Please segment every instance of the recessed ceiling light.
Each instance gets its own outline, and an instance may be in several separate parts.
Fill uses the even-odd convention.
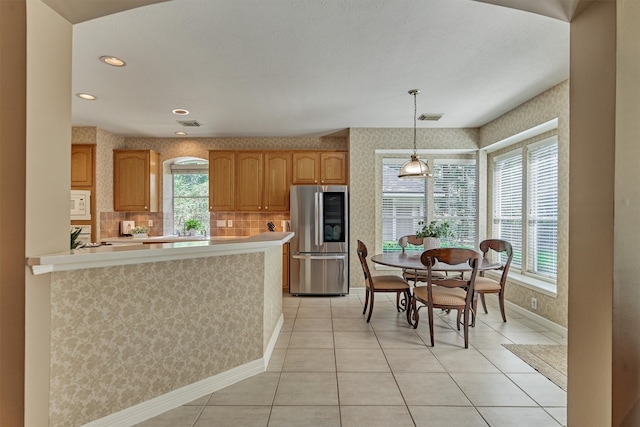
[[[77,93],[76,95],[82,99],[87,100],[96,100],[97,98],[96,96],[86,93]]]
[[[172,110],[172,112],[177,115],[188,115],[189,113],[189,111],[185,109],[176,109]]]
[[[126,66],[126,62],[123,60],[116,57],[110,56],[101,56],[100,59],[103,62],[109,65],[116,67],[121,67]]]
[[[176,131],[175,134],[181,136],[186,136],[187,134],[187,132],[181,131]]]

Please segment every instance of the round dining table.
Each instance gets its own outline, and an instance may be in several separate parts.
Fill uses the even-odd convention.
[[[378,264],[396,268],[414,270],[417,277],[418,270],[427,270],[427,268],[421,261],[421,253],[417,252],[410,253],[408,252],[394,252],[392,253],[384,253],[371,256],[371,262]],[[472,270],[471,266],[467,263],[456,265],[451,265],[443,263],[436,263],[431,271],[450,272],[463,272]],[[492,270],[501,269],[502,263],[492,263],[483,258],[478,267],[478,272]],[[407,303],[407,321],[409,325],[413,326],[411,310],[411,304]],[[482,253],[478,255],[482,257]]]

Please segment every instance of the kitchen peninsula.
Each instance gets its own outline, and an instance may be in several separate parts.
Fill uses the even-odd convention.
[[[122,246],[102,246],[27,258],[27,264],[34,274],[51,273],[51,294],[50,425],[131,425],[248,377],[264,371],[282,324],[282,247],[294,234],[271,232],[245,238]]]

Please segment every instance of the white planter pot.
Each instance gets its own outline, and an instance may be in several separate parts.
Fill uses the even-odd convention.
[[[425,252],[427,250],[438,248],[440,247],[440,239],[435,237],[425,237],[423,240],[423,244]]]
[[[133,236],[133,238],[146,238],[148,237],[147,233],[134,233]]]

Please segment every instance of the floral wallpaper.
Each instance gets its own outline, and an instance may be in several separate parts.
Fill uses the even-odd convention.
[[[80,425],[254,360],[260,359],[281,312],[281,247],[275,247],[264,252],[52,273],[51,288],[51,347],[50,426]],[[260,298],[250,298],[251,309],[244,309],[251,294]]]
[[[377,212],[381,210],[381,172],[381,167],[373,170],[376,164],[376,150],[406,150],[412,148],[413,140],[413,129],[361,128],[352,128],[350,132],[349,146],[350,174],[350,287],[364,287],[363,272],[356,254],[357,240],[363,241],[371,254],[382,251],[382,247],[377,247],[379,238],[377,237],[376,218]],[[462,149],[477,150],[478,129],[440,129],[418,129],[416,143],[418,150],[425,149]],[[370,266],[372,274],[376,274],[375,269]]]
[[[558,255],[557,278],[557,295],[553,297],[512,283],[506,289],[505,298],[514,303],[561,326],[568,327],[568,270],[569,202],[569,82],[565,81],[532,99],[506,114],[482,127],[480,131],[480,146],[484,147],[550,120],[558,118],[558,131],[549,132],[515,145],[488,154],[488,166],[492,164],[492,157],[531,142],[557,134],[559,155],[558,202]],[[535,311],[530,308],[531,297],[538,298],[538,307]],[[492,200],[491,188],[489,185],[487,200]],[[489,222],[488,235],[491,235]]]

